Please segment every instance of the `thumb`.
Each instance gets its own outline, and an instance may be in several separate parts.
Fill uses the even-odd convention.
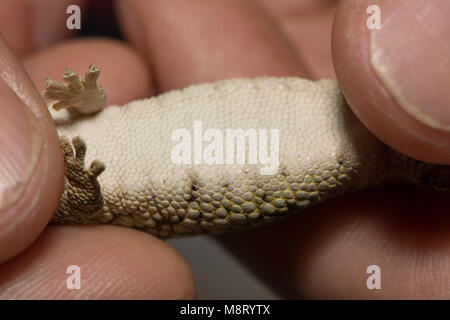
[[[361,121],[378,137],[393,148],[418,160],[442,164],[450,164],[450,40],[448,36],[450,32],[450,3],[446,2],[421,0],[403,1],[352,1],[340,1],[336,16],[333,31],[333,56],[337,77],[347,101]],[[367,21],[377,12],[366,10],[371,4],[379,8],[380,29],[372,29],[367,26]]]
[[[19,62],[0,35],[0,183],[0,264],[25,249],[41,232],[47,224],[58,204],[59,198],[63,185],[64,166],[56,132],[55,126],[39,94]]]

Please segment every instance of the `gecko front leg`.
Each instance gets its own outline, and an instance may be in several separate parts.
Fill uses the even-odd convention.
[[[101,210],[103,206],[103,199],[100,186],[97,177],[104,171],[105,167],[101,161],[95,160],[91,163],[89,169],[85,169],[85,162],[86,146],[84,142],[79,136],[72,139],[72,145],[66,137],[60,137],[60,143],[64,156],[66,169],[65,184],[65,189],[61,197],[60,205],[57,212],[52,218],[52,222],[58,223],[81,224],[89,224],[97,221],[97,215]]]

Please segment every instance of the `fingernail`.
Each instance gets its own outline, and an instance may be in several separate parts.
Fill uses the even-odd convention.
[[[19,199],[31,175],[39,157],[41,145],[41,137],[37,119],[34,115],[23,103],[10,87],[0,79],[0,98],[1,102],[0,107],[0,211],[9,207]]]
[[[401,109],[425,125],[443,131],[450,131],[450,45],[447,38],[450,33],[449,5],[439,6],[433,1],[422,0],[418,1],[390,1],[381,2],[381,29],[375,29],[371,31],[370,40],[370,51],[372,68],[383,85]]]

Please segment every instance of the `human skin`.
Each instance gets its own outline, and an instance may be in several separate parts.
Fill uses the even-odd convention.
[[[38,89],[42,88],[42,79],[47,76],[58,80],[65,66],[82,74],[92,61],[102,68],[101,83],[108,95],[107,104],[119,104],[196,83],[233,77],[276,76],[297,76],[315,79],[334,76],[331,49],[332,38],[334,66],[345,96],[351,107],[369,129],[389,145],[420,160],[450,165],[450,135],[448,131],[430,128],[411,116],[396,104],[370,65],[369,29],[357,27],[367,17],[365,10],[371,1],[343,1],[339,3],[331,34],[336,5],[334,1],[229,1],[209,1],[195,0],[190,2],[160,1],[122,1],[116,10],[128,44],[100,38],[61,41],[68,34],[61,32],[32,42],[39,30],[31,34],[26,26],[34,12],[40,12],[42,23],[35,26],[44,30],[58,30],[60,21],[47,20],[43,15],[56,11],[56,1],[41,2],[28,12],[25,1],[1,1],[0,10],[9,17],[22,12],[22,21],[4,19],[0,26],[4,35],[25,66],[26,73],[2,41],[0,57],[2,75],[11,74],[23,85],[26,107],[13,92],[11,82],[0,82],[0,96],[5,106],[1,118],[21,128],[16,135],[0,141],[0,150],[17,150],[17,157],[32,158],[33,150],[40,149],[35,168],[26,182],[20,199],[0,211],[0,298],[194,298],[195,284],[188,266],[178,254],[162,241],[137,231],[111,226],[72,227],[46,226],[57,205],[62,188],[64,170],[54,125],[35,89],[27,78],[26,72]],[[443,194],[398,185],[382,189],[371,190],[335,199],[267,227],[215,238],[236,255],[281,296],[295,298],[449,298],[450,226],[448,203]],[[395,65],[406,63],[428,75],[438,62],[448,80],[450,76],[449,54],[431,59],[429,55],[419,62],[402,58],[407,52],[399,52]],[[408,79],[404,79],[415,95],[415,101],[430,102],[431,107],[449,104],[449,92],[420,90]],[[85,287],[77,293],[61,287],[67,265],[81,265]],[[450,31],[450,24],[444,19],[450,8],[443,5],[428,11],[427,27],[437,32]],[[382,290],[369,291],[365,285],[367,265],[378,264],[382,271]],[[408,34],[411,17],[397,15],[398,25]],[[381,8],[382,18],[401,10],[377,1]],[[417,37],[417,48],[425,46],[435,53],[427,38]],[[438,119],[446,122],[450,117],[448,109],[442,108],[432,112],[442,112]],[[420,9],[423,1],[408,1],[408,10]],[[41,137],[37,147],[31,144],[30,131]],[[448,38],[443,37],[435,44],[449,48]],[[392,42],[380,38],[380,45],[392,46]],[[441,81],[434,86],[442,86],[450,82]],[[24,207],[32,208],[24,215]],[[5,159],[0,156],[0,168]]]

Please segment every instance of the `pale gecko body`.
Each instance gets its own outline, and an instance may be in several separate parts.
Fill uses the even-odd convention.
[[[92,64],[84,81],[71,71],[67,71],[64,78],[69,84],[62,84],[48,80],[45,96],[60,100],[53,107],[66,109],[58,111],[51,110],[59,135],[70,139],[79,137],[72,142],[78,157],[73,158],[72,147],[67,139],[61,139],[66,159],[66,184],[60,206],[52,221],[58,223],[104,223],[136,228],[164,238],[183,235],[227,232],[258,226],[275,220],[296,209],[303,209],[337,195],[358,190],[399,178],[445,190],[450,188],[450,167],[422,163],[403,156],[383,144],[370,133],[353,114],[345,102],[336,81],[332,80],[311,81],[298,78],[276,78],[234,79],[196,85],[162,94],[156,97],[131,102],[123,106],[110,106],[98,112],[105,100],[102,89],[95,83],[100,71]],[[269,142],[271,129],[279,129],[279,168],[275,174],[262,175],[261,171],[267,164],[249,164],[247,155],[245,164],[177,164],[171,158],[173,147],[178,144],[170,138],[176,129],[184,128],[193,133],[194,121],[202,121],[203,132],[210,128],[217,129],[225,136],[226,129],[267,129]],[[91,114],[76,116],[72,109]],[[90,170],[84,170],[84,162],[93,164]],[[203,151],[209,142],[203,142]]]

